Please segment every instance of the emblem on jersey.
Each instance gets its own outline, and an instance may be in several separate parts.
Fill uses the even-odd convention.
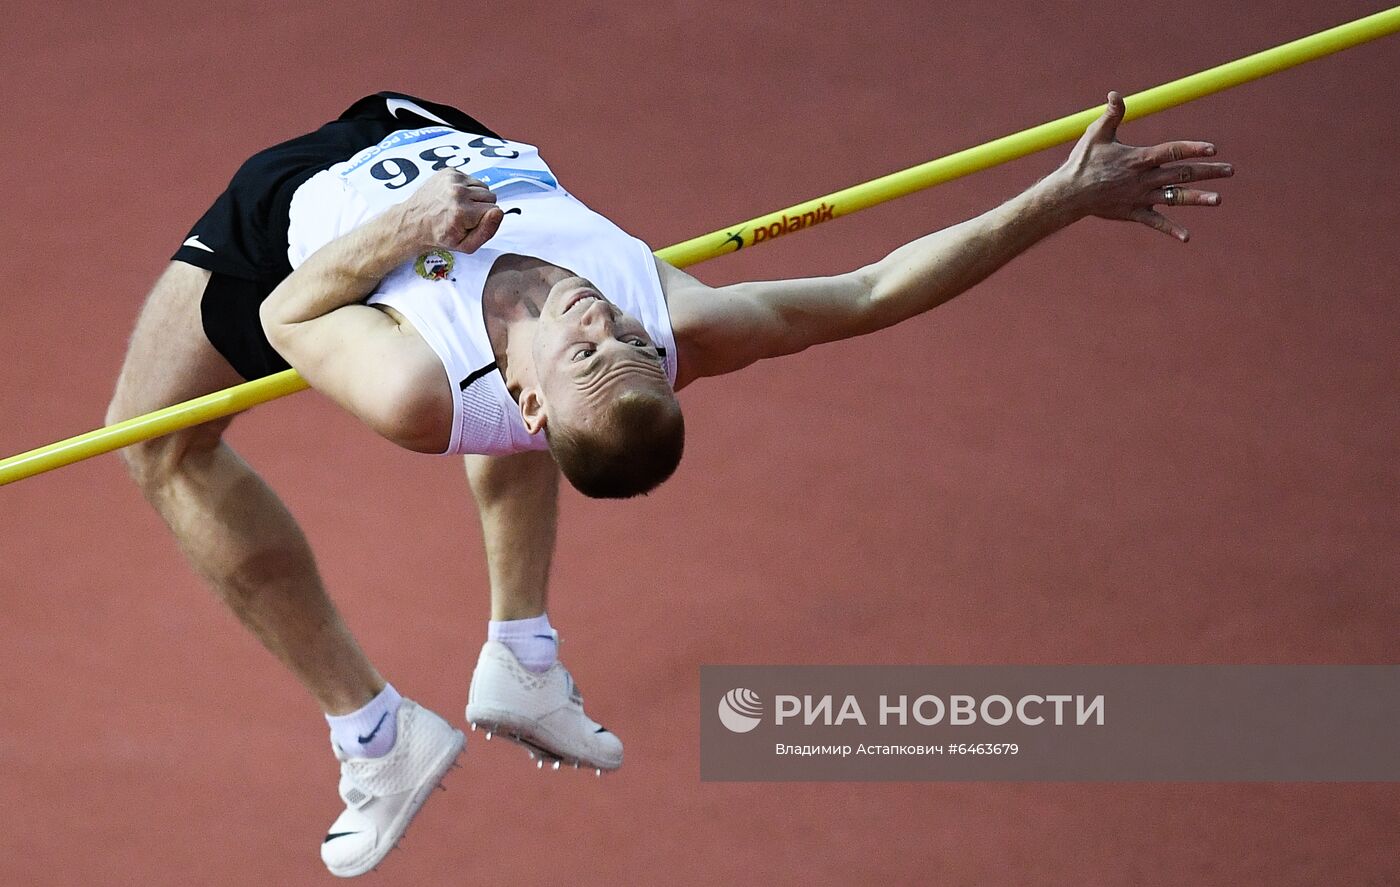
[[[436,249],[418,257],[414,266],[417,274],[424,279],[434,281],[446,279],[453,269],[454,263],[454,258],[451,252],[441,249]]]

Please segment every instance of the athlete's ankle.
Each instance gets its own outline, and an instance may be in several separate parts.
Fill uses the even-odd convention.
[[[500,621],[493,620],[488,623],[488,640],[498,641],[509,648],[523,667],[537,673],[546,671],[558,661],[557,646],[557,633],[550,624],[546,613],[532,618]]]
[[[364,706],[357,710],[343,715],[325,715],[327,722],[330,727],[332,740],[345,755],[352,757],[380,757],[392,750],[397,734],[397,715],[402,699],[391,684],[386,684],[383,690]]]

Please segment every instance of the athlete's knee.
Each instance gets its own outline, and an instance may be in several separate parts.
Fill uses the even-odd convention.
[[[148,492],[163,486],[184,469],[189,460],[206,456],[218,447],[221,441],[221,433],[198,429],[187,429],[163,437],[134,444],[121,451],[122,457],[129,473],[139,486]]]
[[[559,472],[551,456],[546,451],[529,451],[503,456],[488,456],[470,455],[464,458],[470,487],[480,507],[491,507],[506,501],[517,501],[525,497],[551,497],[557,493]]]
[[[170,433],[161,437],[139,442],[121,450],[120,455],[131,477],[148,494],[164,486],[192,460],[207,457],[220,445],[228,420],[216,421]],[[110,425],[132,417],[115,405],[109,409],[107,420]]]

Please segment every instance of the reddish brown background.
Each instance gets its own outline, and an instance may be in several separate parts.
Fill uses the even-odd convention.
[[[951,306],[875,338],[828,347],[688,391],[689,457],[675,481],[644,503],[606,506],[568,497],[551,613],[594,713],[627,741],[627,766],[610,779],[535,772],[515,749],[479,742],[371,883],[1391,884],[1399,880],[1400,789],[1392,785],[700,784],[696,762],[699,663],[1396,663],[1400,508],[1397,460],[1400,36],[1128,126],[1126,140],[1209,137],[1240,170],[1220,211],[1180,211],[1196,237],[1185,247],[1145,229],[1094,221],[1075,227]],[[1094,104],[1109,87],[1132,91],[1383,8],[1378,2],[977,4],[877,3],[461,4],[25,3],[2,10],[4,255],[0,451],[8,455],[98,423],[140,298],[178,241],[246,154],[326,120],[362,93],[391,87],[458,104],[512,136],[536,142],[569,187],[656,247]],[[1,702],[0,884],[282,884],[326,882],[316,845],[338,807],[324,725],[307,697],[204,591],[111,456],[0,491],[7,691]],[[486,614],[480,544],[458,461],[401,454],[310,393],[266,407],[236,423],[232,439],[302,517],[334,593],[377,664],[401,689],[457,720]],[[700,271],[707,281],[842,271],[1007,197],[1059,162],[1059,150],[717,261]]]

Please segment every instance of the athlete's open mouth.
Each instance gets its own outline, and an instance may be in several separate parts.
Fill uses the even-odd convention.
[[[569,301],[566,305],[562,313],[566,314],[576,307],[582,304],[586,304],[592,301],[607,301],[589,288],[581,288]]]

